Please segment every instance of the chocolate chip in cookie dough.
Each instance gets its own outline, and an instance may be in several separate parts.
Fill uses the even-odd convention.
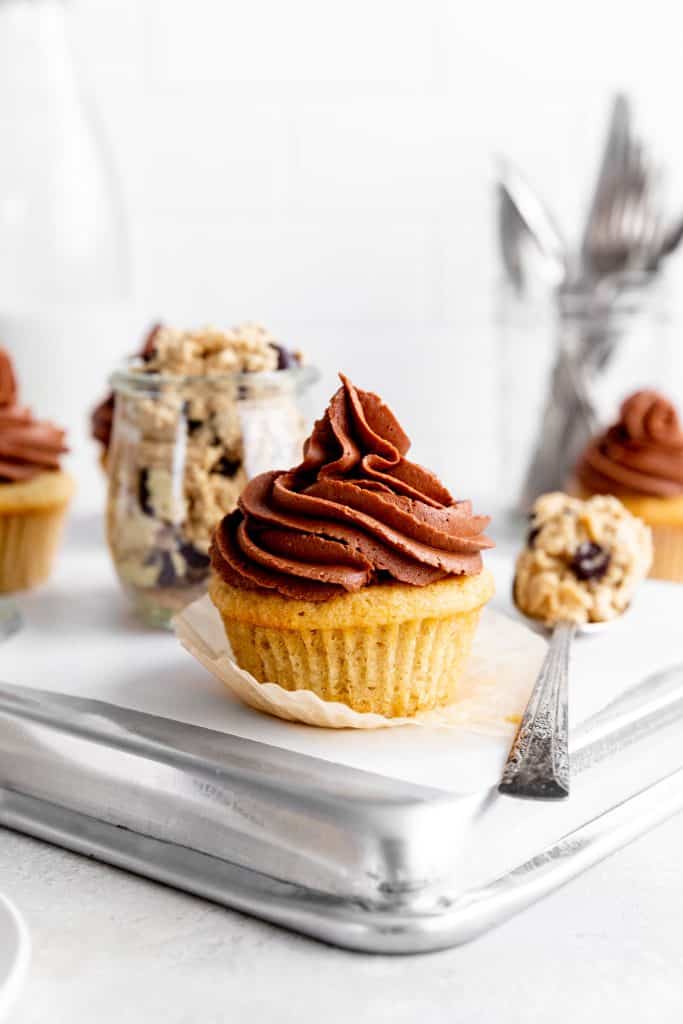
[[[217,473],[223,476],[231,478],[235,476],[241,467],[242,463],[240,459],[232,458],[224,455],[218,462],[214,468],[213,472]]]
[[[140,354],[141,359],[145,362],[149,362],[156,354],[156,343],[157,337],[163,326],[161,323],[156,323],[151,327],[146,336]]]
[[[140,507],[144,514],[151,517],[155,514],[150,501],[149,471],[146,467],[140,470],[138,481],[138,502]]]
[[[161,551],[161,565],[157,581],[158,586],[163,587],[169,587],[174,585],[178,579],[170,553],[167,551]]]
[[[193,544],[186,542],[180,546],[179,550],[181,555],[184,557],[189,567],[192,569],[204,570],[208,568],[210,560],[208,555],[198,550]]]
[[[182,410],[182,414],[186,422],[188,433],[191,435],[197,432],[206,422],[202,419],[194,418],[190,416],[191,402],[187,400],[183,403]]]
[[[594,542],[586,541],[579,545],[575,552],[570,565],[571,570],[579,580],[601,580],[607,572],[610,564],[610,553]]]
[[[271,347],[276,351],[278,357],[277,370],[282,370],[291,368],[299,364],[299,361],[295,353],[281,345],[275,343],[271,343]]]

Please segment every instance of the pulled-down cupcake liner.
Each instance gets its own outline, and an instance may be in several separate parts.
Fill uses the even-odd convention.
[[[422,711],[411,717],[387,717],[374,713],[356,711],[342,703],[323,700],[309,689],[287,690],[273,682],[260,682],[235,663],[220,615],[206,594],[179,613],[174,620],[175,631],[182,645],[237,698],[252,708],[285,720],[325,728],[377,729],[407,725],[437,728],[462,728],[482,734],[497,735],[512,735],[517,727],[546,651],[546,642],[526,626],[490,609],[484,609],[474,641],[470,658],[459,678],[453,703],[430,711]]]
[[[459,684],[459,676],[469,656],[481,608],[441,618],[423,618],[399,623],[377,624],[362,628],[339,628],[308,630],[282,629],[224,620],[225,629],[235,662],[255,679],[277,680],[281,688],[290,691],[313,691],[324,703],[338,702],[361,713],[374,713],[384,717],[412,716],[418,711],[450,704]]]

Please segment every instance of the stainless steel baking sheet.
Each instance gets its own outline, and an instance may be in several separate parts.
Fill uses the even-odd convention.
[[[464,796],[391,779],[261,743],[100,702],[22,687],[0,686],[0,823],[336,944],[367,951],[408,953],[453,946],[501,922],[683,807],[683,668],[677,667],[646,680],[583,725],[572,738],[573,788],[569,800],[555,804],[513,800],[487,788]]]

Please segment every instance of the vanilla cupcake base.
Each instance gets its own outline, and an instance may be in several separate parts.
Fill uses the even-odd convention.
[[[10,593],[31,588],[41,583],[49,576],[61,535],[70,498],[74,489],[73,481],[65,472],[43,472],[28,482],[0,484],[0,593]]]
[[[654,546],[654,556],[650,573],[650,577],[677,582],[683,582],[683,495],[667,498],[652,498],[627,495],[619,498],[628,509],[651,527]]]
[[[683,583],[683,526],[656,526],[651,526],[654,545],[654,556],[650,574],[651,578]]]
[[[389,717],[405,716],[452,703],[456,699],[458,682],[468,658],[482,608],[495,590],[490,572],[475,576],[451,578],[420,588],[398,583],[369,587],[357,593],[340,595],[322,604],[287,599],[280,596],[238,589],[213,576],[208,592],[219,611],[237,664],[260,682],[274,682],[288,691],[309,690],[325,701],[340,702],[361,713],[371,712]]]

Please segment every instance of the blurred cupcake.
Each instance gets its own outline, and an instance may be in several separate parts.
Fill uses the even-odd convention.
[[[100,444],[100,462],[104,471],[107,471],[107,458],[111,444],[115,401],[113,391],[109,393],[93,410],[91,416],[91,434],[94,440]],[[162,327],[158,322],[150,328],[146,336],[142,347],[139,353],[139,358],[145,363],[149,362],[155,351],[155,340]]]
[[[17,389],[12,364],[8,354],[0,348],[0,592],[7,593],[32,587],[44,581],[49,574],[61,532],[68,504],[74,489],[73,481],[59,466],[60,455],[67,450],[64,445],[64,432],[50,423],[35,420],[30,410],[17,404]]]
[[[582,497],[598,494],[615,494],[628,509],[651,527],[654,541],[654,559],[650,575],[658,578],[683,582],[683,431],[675,409],[671,402],[656,392],[645,390],[634,393],[622,405],[618,421],[589,443],[577,465],[570,490]]]
[[[374,394],[359,390],[343,377],[343,383],[305,445],[303,462],[290,471],[265,473],[250,482],[240,496],[238,511],[226,516],[215,532],[211,550],[212,572],[210,595],[221,615],[236,661],[260,682],[274,682],[289,690],[308,689],[324,700],[342,702],[359,711],[398,717],[453,702],[481,612],[494,591],[492,575],[482,567],[481,551],[493,545],[483,533],[489,517],[474,515],[468,501],[455,501],[434,474],[404,458],[411,444],[390,409]]]

